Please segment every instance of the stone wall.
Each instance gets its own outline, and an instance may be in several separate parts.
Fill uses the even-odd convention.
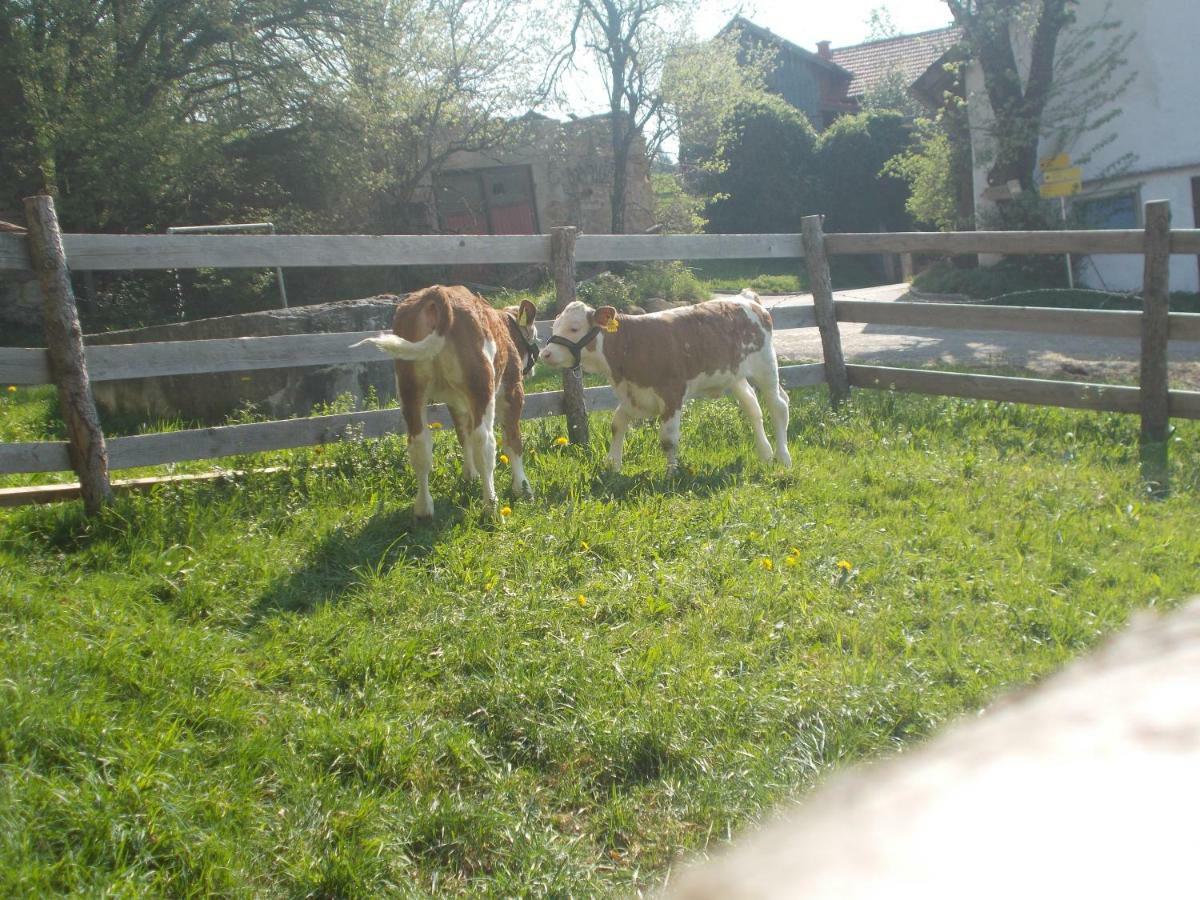
[[[531,118],[525,136],[511,146],[479,152],[457,152],[444,165],[442,170],[461,170],[522,165],[531,167],[539,228],[543,233],[556,226],[573,225],[588,233],[609,233],[611,229],[612,154],[609,119],[606,114],[562,122],[546,118]],[[627,169],[626,232],[642,233],[656,223],[654,203],[644,142],[640,136],[634,142]],[[429,229],[436,230],[436,217],[432,203],[432,180],[423,186],[423,199],[430,208]]]
[[[106,415],[139,417],[147,421],[175,418],[217,425],[247,406],[274,419],[308,415],[318,403],[330,402],[347,392],[361,401],[372,387],[381,401],[395,398],[393,362],[381,354],[380,362],[197,375],[133,379],[92,383],[97,406]],[[180,341],[179,353],[187,354],[187,340],[314,333],[390,330],[397,296],[383,295],[376,297],[228,316],[86,336],[84,341],[90,345]]]

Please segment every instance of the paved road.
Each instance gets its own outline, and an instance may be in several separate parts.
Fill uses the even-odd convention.
[[[1039,373],[1081,380],[1116,381],[1137,380],[1139,343],[1136,339],[1085,337],[1002,331],[962,331],[950,329],[847,323],[840,326],[844,354],[848,362],[911,366],[944,363],[977,367],[1017,367]],[[779,358],[791,361],[820,361],[822,354],[819,333],[814,327],[777,332],[775,341]],[[1174,388],[1200,389],[1200,342],[1171,342],[1171,381]],[[836,298],[893,301],[902,297],[908,287],[903,284],[835,292]],[[762,302],[769,307],[784,304],[812,304],[811,294],[764,297]]]

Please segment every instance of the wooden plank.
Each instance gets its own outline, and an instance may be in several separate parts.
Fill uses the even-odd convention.
[[[0,234],[0,270],[32,271],[33,266],[28,249],[27,235],[5,232]]]
[[[37,348],[0,348],[0,386],[15,385],[38,385],[52,383],[48,357],[45,349]]]
[[[817,321],[815,307],[807,304],[787,304],[773,307],[769,310],[772,318],[773,327],[776,331],[817,326]]]
[[[1022,254],[1139,254],[1143,251],[1143,231],[1133,230],[1053,231],[1029,232],[967,232],[857,233],[827,234],[826,246],[828,254],[924,253],[949,255],[975,253]]]
[[[560,313],[571,303],[576,300],[576,249],[578,230],[570,225],[552,228],[551,257],[551,273],[555,288],[555,313]],[[588,412],[584,398],[581,368],[565,369],[561,372],[564,410],[567,419],[568,437],[572,445],[586,446],[589,442],[589,427]]]
[[[230,479],[250,474],[258,475],[271,474],[287,470],[287,466],[273,466],[248,471],[236,470],[222,470],[203,473],[170,475],[111,481],[111,488],[115,492],[147,491],[159,486]],[[60,502],[80,498],[80,485],[76,482],[0,489],[0,507],[14,507],[24,505]]]
[[[1168,338],[1172,341],[1200,341],[1200,314],[1176,313],[1170,313],[1168,317],[1169,327]]]
[[[825,252],[825,241],[821,216],[806,216],[801,219],[803,241],[814,302],[815,314],[821,336],[826,379],[829,386],[831,403],[836,410],[849,395],[849,387],[834,303],[830,270]]]
[[[579,262],[604,262],[674,260],[784,258],[796,258],[804,256],[801,238],[799,234],[717,234],[611,235],[585,234],[579,236],[575,259]]]
[[[38,195],[24,199],[30,255],[38,275],[42,298],[43,326],[50,371],[56,388],[59,408],[66,427],[70,462],[80,481],[85,508],[89,515],[97,515],[111,499],[108,450],[91,390],[80,323],[53,199],[48,195]]]
[[[1171,231],[1170,246],[1170,252],[1174,255],[1200,255],[1200,229],[1176,229]]]
[[[1189,419],[1200,419],[1200,392],[1186,391],[1174,391],[1169,391],[1169,412],[1171,417]]]
[[[1081,409],[1133,413],[1138,411],[1139,389],[1135,387],[1002,376],[995,376],[876,366],[848,365],[850,385],[905,392]]]
[[[781,385],[786,388],[794,388],[822,384],[826,382],[825,367],[823,363],[782,366],[779,371]]]
[[[1165,495],[1168,489],[1169,386],[1168,375],[1168,326],[1170,243],[1170,206],[1168,201],[1154,201],[1144,204],[1145,242],[1140,369],[1139,375],[1141,424],[1140,445],[1143,478],[1155,496]]]
[[[71,467],[67,444],[64,440],[54,442],[0,442],[0,474],[31,473],[69,471]]]
[[[837,300],[835,306],[839,321],[850,322],[955,329],[986,330],[1076,334],[1132,338],[1140,335],[1140,313],[1133,311],[1104,311],[1026,307],[989,306],[969,304],[894,302],[855,300]]]
[[[64,235],[67,257],[72,270],[136,270],[209,267],[230,268],[382,266],[500,263],[549,263],[550,236],[546,235],[486,236],[464,235],[91,235]]]

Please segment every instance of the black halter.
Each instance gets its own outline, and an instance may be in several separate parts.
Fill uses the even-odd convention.
[[[540,348],[536,341],[529,341],[517,321],[509,317],[512,323],[512,332],[518,348],[526,360],[521,376],[528,376],[533,370],[535,364],[540,355]]]
[[[581,356],[582,352],[603,329],[599,326],[592,326],[586,334],[578,341],[572,342],[558,335],[553,335],[548,340],[548,344],[558,344],[567,348],[571,351],[574,361],[573,370],[581,369],[582,361]]]

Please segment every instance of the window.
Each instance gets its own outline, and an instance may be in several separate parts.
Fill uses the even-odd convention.
[[[1085,229],[1132,229],[1138,227],[1138,190],[1131,190],[1123,192],[1077,199],[1072,204],[1072,211]]]

